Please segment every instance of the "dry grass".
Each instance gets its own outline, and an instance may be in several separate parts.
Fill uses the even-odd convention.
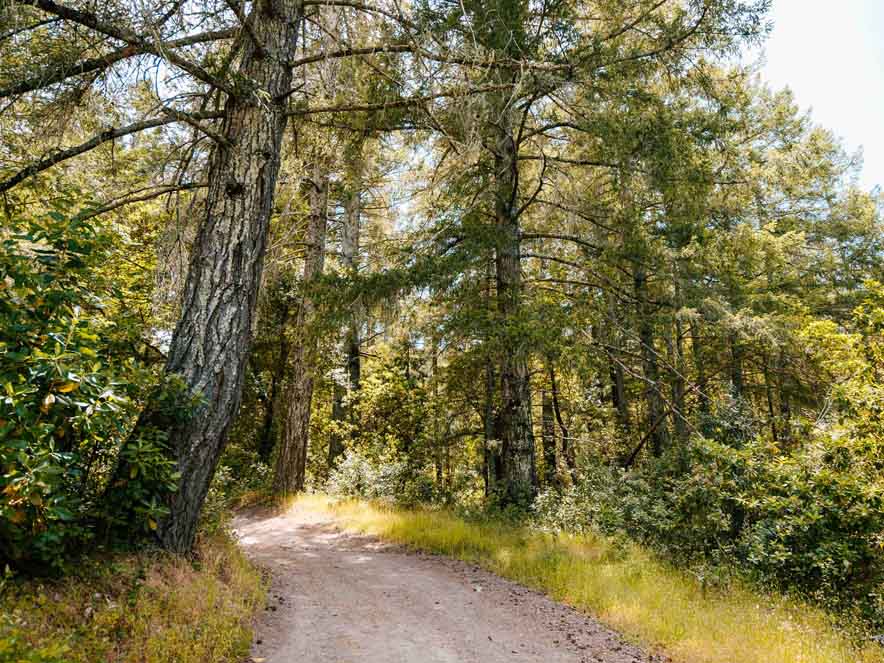
[[[856,645],[819,610],[777,596],[765,595],[734,585],[723,591],[706,590],[696,578],[665,565],[637,546],[622,546],[595,536],[553,536],[492,522],[467,522],[443,511],[407,510],[355,501],[336,501],[324,496],[307,496],[296,502],[293,508],[324,511],[335,517],[344,527],[428,551],[449,555],[478,564],[502,576],[546,592],[551,597],[592,614],[639,643],[664,651],[679,663],[876,663],[884,662],[884,651],[875,644]]]
[[[251,640],[253,614],[264,603],[264,583],[258,571],[248,562],[231,538],[219,534],[201,542],[194,562],[162,554],[130,555],[88,560],[75,575],[56,582],[10,583],[3,592],[0,619],[0,662],[24,663],[235,663],[247,656]]]

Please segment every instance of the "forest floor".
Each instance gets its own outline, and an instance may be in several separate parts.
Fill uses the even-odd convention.
[[[251,660],[269,663],[451,663],[532,661],[554,663],[626,663],[666,661],[661,655],[645,653],[602,624],[529,588],[503,579],[475,565],[437,555],[416,552],[366,536],[345,532],[329,514],[296,506],[288,511],[253,510],[239,515],[233,525],[247,555],[270,571],[272,578],[267,606],[257,625]]]

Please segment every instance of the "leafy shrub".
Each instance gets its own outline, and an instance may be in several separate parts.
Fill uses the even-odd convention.
[[[423,473],[416,473],[408,463],[402,461],[384,462],[371,459],[354,450],[348,450],[330,475],[327,487],[330,492],[337,495],[367,498],[372,499],[383,498],[403,504],[429,503],[436,499],[436,492],[431,479]]]
[[[681,561],[735,565],[759,581],[798,591],[839,608],[858,608],[870,620],[884,624],[880,595],[884,582],[884,484],[881,480],[882,449],[867,441],[822,438],[786,452],[764,441],[752,441],[740,449],[697,437],[678,458],[663,458],[631,473],[611,468],[590,468],[578,483],[560,494],[549,491],[535,501],[535,517],[542,526],[558,530],[589,530],[624,534]]]
[[[257,454],[236,449],[226,450],[217,468],[202,508],[200,528],[202,533],[213,534],[223,529],[227,523],[231,509],[239,499],[250,494],[259,493],[266,495],[269,490],[272,476],[270,467],[257,459]],[[228,456],[228,451],[234,452]]]
[[[740,496],[746,513],[738,541],[738,551],[741,558],[764,576],[774,578],[781,584],[803,587],[819,596],[834,596],[849,601],[852,593],[867,594],[884,581],[884,484],[881,480],[880,469],[871,459],[882,459],[882,448],[870,453],[863,443],[845,440],[820,440],[787,457],[781,457],[766,449],[758,449],[744,463],[757,477],[751,491],[746,491]]]
[[[700,415],[699,420],[699,430],[706,437],[734,447],[740,447],[754,439],[758,433],[761,425],[750,403],[745,400],[726,393],[714,401],[712,411]]]
[[[435,464],[432,427],[428,425],[433,416],[428,393],[407,356],[392,354],[385,357],[384,365],[366,376],[362,381],[358,396],[350,404],[353,420],[359,422],[355,427],[347,423],[330,427],[330,432],[347,440],[348,449],[330,474],[326,485],[329,491],[342,495],[389,499],[402,504],[414,504],[438,501],[442,497],[432,480]]]
[[[123,441],[119,449],[115,466],[107,478],[107,488],[94,514],[108,535],[125,540],[147,534],[156,529],[161,518],[169,513],[164,498],[177,489],[179,476],[168,441],[168,430],[185,421],[202,402],[201,396],[191,394],[179,376],[165,375],[157,385],[149,391],[135,428]]]
[[[76,217],[53,212],[41,218],[14,220],[0,236],[0,251],[0,560],[16,565],[59,567],[66,553],[94,537],[98,521],[113,518],[121,505],[131,505],[137,515],[128,522],[137,529],[149,530],[163,513],[162,493],[174,488],[174,465],[169,459],[161,432],[146,429],[127,442],[146,394],[154,388],[156,371],[137,351],[144,349],[142,324],[128,313],[123,292],[106,277],[118,237]],[[116,478],[117,493],[110,509],[104,509],[108,479],[123,465],[129,474]],[[178,398],[174,390],[160,390],[169,405]]]

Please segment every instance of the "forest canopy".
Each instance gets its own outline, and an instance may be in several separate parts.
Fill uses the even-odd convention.
[[[884,625],[884,491],[882,195],[857,186],[861,160],[798,108],[790,92],[764,86],[753,62],[769,28],[767,0],[417,0],[142,0],[8,0],[0,6],[0,167],[0,562],[25,570],[59,568],[91,546],[153,543],[177,553],[190,551],[201,523],[225,495],[254,489],[283,496],[310,489],[530,517],[539,528],[624,534],[683,564],[735,565],[755,579]]]

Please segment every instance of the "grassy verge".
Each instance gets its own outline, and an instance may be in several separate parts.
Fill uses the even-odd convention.
[[[820,611],[777,596],[763,595],[735,585],[724,591],[708,590],[694,577],[671,568],[637,546],[622,546],[595,536],[554,536],[492,522],[467,522],[443,511],[407,510],[355,501],[337,501],[321,496],[307,496],[296,502],[294,508],[321,511],[333,516],[347,529],[372,534],[392,541],[476,563],[500,575],[541,590],[553,598],[592,614],[639,643],[662,650],[679,663],[875,663],[884,662],[884,650],[872,643],[856,645]]]
[[[247,561],[231,537],[219,533],[200,542],[194,562],[159,553],[115,556],[85,561],[74,574],[58,581],[7,582],[0,596],[0,663],[169,663],[236,663],[248,654],[252,634],[251,625],[254,613],[264,603],[264,583],[258,571]]]

